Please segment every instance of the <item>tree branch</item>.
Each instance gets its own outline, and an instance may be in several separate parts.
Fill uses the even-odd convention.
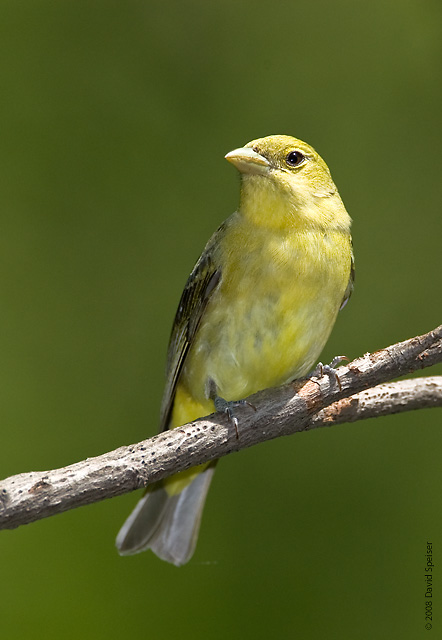
[[[364,356],[339,369],[339,382],[328,376],[297,380],[281,387],[260,392],[248,398],[257,410],[246,407],[240,412],[239,439],[235,438],[235,431],[224,414],[215,414],[133,445],[121,447],[111,452],[51,471],[23,473],[9,478],[0,483],[0,528],[12,528],[77,507],[125,493],[167,477],[177,472],[268,440],[300,431],[420,408],[442,406],[442,376],[412,379],[388,384],[382,384],[392,379],[442,361],[442,325],[433,331]]]

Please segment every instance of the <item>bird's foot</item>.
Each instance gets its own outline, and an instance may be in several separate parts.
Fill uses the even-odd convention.
[[[235,429],[236,437],[239,440],[238,423],[238,419],[235,415],[235,409],[242,406],[247,405],[254,409],[256,412],[256,407],[249,402],[245,400],[232,401],[228,401],[223,398],[217,395],[214,399],[214,403],[216,411],[222,412],[226,413],[230,421],[233,425]]]
[[[340,390],[342,390],[342,386],[336,367],[344,361],[350,360],[345,356],[335,356],[330,364],[323,365],[320,361],[313,371],[308,377],[310,378],[314,377],[321,378],[326,375],[337,384]]]

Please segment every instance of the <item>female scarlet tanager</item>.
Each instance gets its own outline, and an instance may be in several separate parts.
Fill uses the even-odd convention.
[[[255,140],[227,154],[226,158],[242,174],[239,209],[223,223],[210,239],[186,283],[175,318],[168,351],[167,378],[161,410],[161,429],[172,429],[217,410],[226,410],[237,427],[233,412],[236,401],[267,387],[275,386],[306,375],[312,369],[328,338],[338,313],[350,296],[353,282],[353,263],[350,230],[351,221],[325,163],[312,147],[294,137],[275,135]],[[187,562],[194,552],[206,495],[215,469],[215,462],[181,472],[149,487],[119,532],[116,543],[121,555],[136,553],[150,548],[161,558],[178,566]]]

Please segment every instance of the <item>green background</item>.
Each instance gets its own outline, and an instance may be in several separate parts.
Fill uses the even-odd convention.
[[[0,6],[0,372],[1,476],[58,467],[137,441],[156,432],[168,335],[181,289],[209,234],[237,207],[238,177],[222,155],[254,138],[275,133],[288,133],[308,141],[325,157],[352,218],[357,272],[355,296],[340,317],[322,359],[344,352],[351,358],[427,331],[441,322],[442,153],[441,4],[435,0],[402,0],[289,2],[180,0],[166,2],[12,2]],[[431,639],[442,633],[441,410],[431,410],[301,434],[262,445],[222,460],[211,488],[195,558],[179,570],[149,554],[120,559],[114,548],[114,536],[138,497],[130,494],[0,534],[0,622],[4,638],[176,638]],[[436,563],[433,631],[424,628],[424,567],[427,540],[433,542]]]

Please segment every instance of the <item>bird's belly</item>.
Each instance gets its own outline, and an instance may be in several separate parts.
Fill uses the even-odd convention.
[[[202,399],[207,396],[207,383],[209,379],[214,381],[219,395],[228,400],[240,399],[267,387],[279,385],[291,379],[302,376],[312,369],[330,333],[336,318],[343,292],[343,286],[340,282],[332,286],[316,273],[316,277],[289,279],[289,285],[284,277],[281,283],[273,277],[269,279],[263,277],[248,284],[242,280],[240,291],[218,291],[218,297],[210,301],[204,320],[198,331],[197,338],[187,357],[182,380],[194,397]]]

